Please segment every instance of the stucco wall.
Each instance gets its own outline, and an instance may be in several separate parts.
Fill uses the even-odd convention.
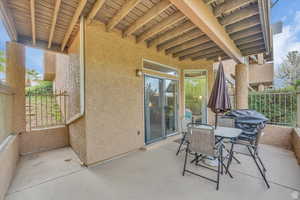
[[[300,164],[300,129],[298,128],[297,128],[293,130],[292,135],[292,146],[293,150],[295,153],[296,157],[298,160],[299,166]]]
[[[114,156],[128,152],[144,146],[144,129],[143,96],[143,77],[136,77],[136,69],[141,69],[143,58],[174,67],[179,68],[207,69],[211,72],[212,63],[204,61],[202,62],[180,62],[170,56],[163,55],[163,52],[159,53],[153,48],[147,48],[144,43],[137,44],[132,38],[126,39],[122,38],[120,33],[112,32],[108,33],[102,25],[96,22],[87,26],[86,35],[86,124],[87,163],[90,164],[110,158]],[[212,82],[209,82],[210,87]]]
[[[287,149],[291,149],[291,141],[292,137],[291,133],[292,133],[293,129],[292,127],[288,127],[272,125],[267,125],[265,129],[263,130],[264,134],[262,138],[261,139],[261,143],[267,144],[283,148]]]
[[[20,152],[21,154],[25,154],[39,152],[64,147],[69,145],[69,140],[68,131],[67,127],[63,126],[61,127],[56,127],[45,129],[33,130],[20,135]]]
[[[19,140],[17,135],[10,135],[1,143],[0,144],[0,194],[0,200],[4,200],[5,195],[14,176],[18,160],[19,160],[19,144],[18,140]]]
[[[12,90],[7,86],[0,84],[0,144],[8,135],[12,133],[13,129],[12,131],[12,105],[13,99]]]
[[[55,85],[55,89],[67,91],[68,96],[67,107],[67,122],[71,119],[76,115],[80,113],[80,107],[79,72],[79,36],[77,36],[68,50],[69,55],[61,54],[56,54],[56,76],[54,81]],[[68,125],[69,131],[69,141],[71,146],[82,162],[86,162],[86,148],[85,125],[85,118],[83,117]]]
[[[44,75],[43,79],[46,81],[53,81],[55,78],[56,69],[55,71],[56,64],[55,66],[56,60],[56,53],[51,52],[47,51],[45,51],[44,54],[43,65],[44,63]]]
[[[249,83],[253,85],[257,85],[259,83],[272,83],[274,78],[274,68],[273,63],[266,63],[262,65],[257,64],[253,64],[249,65]],[[236,62],[233,60],[225,60],[224,62],[223,60],[224,71],[227,77],[231,77],[231,75],[234,75],[235,77],[235,70]],[[214,68],[217,69],[218,65],[218,63],[214,63]]]

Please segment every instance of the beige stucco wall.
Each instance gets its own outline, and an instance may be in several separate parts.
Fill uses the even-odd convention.
[[[6,138],[1,144],[0,142],[0,194],[0,200],[4,200],[5,195],[14,176],[16,168],[19,158],[19,144],[18,140],[19,140],[17,135],[11,135],[7,137]]]
[[[39,152],[50,150],[67,146],[69,145],[69,140],[68,131],[67,127],[63,126],[59,127],[55,127],[46,129],[44,129],[33,130],[20,135],[20,152],[21,154],[25,154]]]
[[[53,81],[55,79],[56,69],[56,53],[47,51],[45,51],[44,54],[43,62],[44,66],[44,75],[43,80],[48,81]]]
[[[299,128],[295,128],[292,133],[292,146],[293,150],[295,153],[296,157],[298,160],[299,166],[300,164],[300,132]]]
[[[79,34],[75,39],[71,45],[68,50],[68,54],[56,54],[56,76],[54,82],[54,86],[56,90],[60,90],[67,91],[68,96],[67,107],[67,122],[73,118],[80,113],[80,93],[79,86],[80,82],[79,77],[79,49],[80,47]],[[74,121],[68,125],[69,133],[69,142],[72,148],[81,160],[82,162],[86,163],[86,151],[85,120],[84,116],[79,119]]]
[[[274,77],[274,68],[273,63],[266,63],[261,65],[257,64],[250,64],[249,67],[249,83],[252,85],[257,85],[260,83],[264,83],[268,85],[269,84],[273,83]],[[235,70],[236,62],[233,60],[224,60],[226,61],[222,61],[224,69],[224,71],[227,77],[231,77],[231,75],[235,76]],[[214,63],[214,69],[217,69],[219,63]]]
[[[13,96],[13,92],[10,87],[0,84],[0,144],[7,136],[13,132],[12,123],[12,116]]]
[[[137,44],[132,38],[126,39],[122,38],[120,34],[115,32],[108,33],[102,25],[96,22],[87,26],[86,35],[86,112],[85,120],[86,126],[87,164],[91,164],[97,162],[131,151],[144,146],[144,124],[143,101],[143,77],[136,77],[136,69],[142,69],[143,58],[180,69],[187,69],[191,68],[196,69],[208,69],[210,78],[212,75],[212,63],[204,61],[202,62],[180,62],[176,59],[158,52],[153,48],[147,48],[144,43]],[[209,79],[209,86],[211,87],[211,79]],[[181,110],[182,108],[182,98],[181,100]]]
[[[291,147],[292,133],[293,129],[292,127],[288,127],[273,125],[267,125],[265,129],[263,130],[264,134],[262,138],[261,139],[261,143],[275,146],[287,149],[291,149],[292,145]]]

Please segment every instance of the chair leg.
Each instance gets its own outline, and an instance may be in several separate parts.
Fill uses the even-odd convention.
[[[184,134],[182,139],[181,140],[179,147],[177,151],[176,155],[177,157],[180,152],[182,146],[185,140],[186,134]]]
[[[218,165],[217,180],[217,185],[216,190],[220,189],[219,188],[220,177],[221,165],[222,165],[221,154],[220,154],[218,158]]]
[[[270,188],[270,186],[266,178],[265,174],[261,168],[260,167],[257,161],[255,156],[251,150],[249,146],[248,148],[248,152],[249,150],[250,154],[254,161],[260,173],[263,178],[265,183],[266,183],[267,187]]]
[[[189,148],[189,144],[187,144],[186,152],[185,155],[184,166],[182,175],[184,176],[185,174],[186,169],[187,159]]]
[[[267,170],[264,165],[260,157],[256,151],[256,156],[258,159],[262,167],[264,172],[268,171]]]
[[[229,170],[229,168],[233,158],[233,153],[234,145],[232,142],[229,154],[229,157],[226,168],[226,173],[224,174],[227,174]]]

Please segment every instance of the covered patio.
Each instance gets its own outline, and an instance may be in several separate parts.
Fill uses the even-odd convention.
[[[5,86],[0,83],[1,105],[0,121],[6,125],[0,133],[0,160],[6,163],[0,166],[0,200],[35,199],[196,199],[253,199],[254,194],[259,199],[297,199],[300,190],[299,169],[294,155],[290,150],[290,146],[292,128],[284,139],[288,144],[286,149],[263,145],[262,149],[262,158],[266,160],[271,189],[266,189],[251,159],[238,155],[242,163],[240,166],[233,162],[232,172],[234,180],[225,175],[221,177],[220,191],[216,192],[214,186],[209,182],[190,175],[182,176],[183,155],[175,156],[177,144],[173,141],[181,136],[181,121],[187,110],[185,80],[194,77],[201,79],[202,93],[193,96],[200,105],[199,112],[192,116],[203,123],[214,124],[214,114],[207,109],[207,103],[215,77],[213,65],[218,58],[234,60],[235,66],[235,107],[241,109],[248,108],[249,67],[256,64],[272,61],[272,38],[270,24],[270,0],[264,0],[71,0],[0,0],[0,13],[11,40],[6,47],[6,81]],[[65,104],[56,100],[58,109],[65,117],[59,127],[47,127],[41,130],[33,130],[26,120],[31,104],[26,106],[25,85],[25,45],[42,49],[52,58],[51,73],[45,69],[45,77],[51,79],[55,88],[63,92],[67,99]],[[293,137],[298,139],[298,132]]]
[[[261,145],[261,155],[264,159],[268,169],[268,177],[270,181],[271,188],[267,189],[257,170],[253,160],[247,156],[241,155],[236,156],[241,160],[241,164],[233,163],[232,168],[233,180],[228,176],[221,176],[220,191],[215,191],[215,184],[193,175],[187,175],[183,177],[181,174],[183,166],[183,153],[176,157],[175,153],[179,144],[169,141],[162,145],[153,147],[147,150],[140,150],[98,165],[87,168],[80,166],[80,162],[70,148],[60,149],[22,157],[13,182],[6,197],[6,200],[37,200],[41,199],[46,200],[55,199],[59,200],[70,199],[88,199],[92,200],[97,199],[121,199],[125,200],[142,199],[170,199],[174,200],[191,199],[232,199],[247,200],[251,199],[264,200],[268,199],[277,200],[292,200],[299,199],[300,191],[300,184],[299,179],[300,175],[299,166],[292,152],[271,146],[267,145]],[[209,171],[202,168],[197,168],[199,172],[206,173],[213,176]]]

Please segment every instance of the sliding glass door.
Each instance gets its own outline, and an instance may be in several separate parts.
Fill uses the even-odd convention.
[[[178,81],[174,80],[171,80],[149,76],[145,76],[144,91],[145,95],[144,99],[145,121],[145,140],[147,144],[151,143],[164,138],[169,135],[174,134],[177,130],[178,97]]]

